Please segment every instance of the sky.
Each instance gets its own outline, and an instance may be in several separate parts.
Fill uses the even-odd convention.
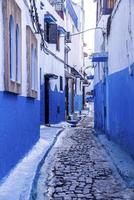
[[[93,0],[84,0],[85,17],[85,30],[87,29],[96,27],[96,3],[93,2]],[[84,34],[85,42],[85,44],[86,42],[88,46],[87,47],[88,52],[90,53],[94,51],[94,31],[89,31]],[[78,3],[82,0],[73,0],[74,2]]]
[[[85,29],[96,27],[96,4],[92,1],[94,0],[84,0],[85,17]],[[85,38],[85,42],[88,44],[88,48],[90,52],[90,48],[93,52],[94,48],[94,31],[89,31],[84,34]]]

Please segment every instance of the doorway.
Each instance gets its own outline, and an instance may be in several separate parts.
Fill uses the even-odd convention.
[[[68,95],[69,91],[69,85],[68,80],[69,82],[68,78],[66,78],[66,82],[65,91],[65,99],[66,113],[66,118],[68,118],[69,114],[69,93]]]
[[[72,80],[71,87],[71,92],[72,94],[71,99],[72,97],[71,102],[71,112],[73,115],[74,111],[74,80]]]
[[[45,86],[45,124],[49,124],[49,78],[47,77],[43,78],[46,80],[44,80]]]

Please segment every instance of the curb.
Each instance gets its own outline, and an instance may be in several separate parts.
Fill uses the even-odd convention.
[[[40,175],[40,170],[42,167],[49,153],[55,144],[57,140],[59,135],[66,129],[64,128],[61,129],[63,130],[59,130],[59,131],[54,138],[53,142],[52,143],[49,147],[45,153],[43,157],[39,163],[36,171],[35,176],[33,180],[32,187],[30,193],[29,200],[36,200],[37,196],[37,185],[38,179]]]

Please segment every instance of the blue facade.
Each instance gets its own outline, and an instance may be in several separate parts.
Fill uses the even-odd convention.
[[[36,100],[11,94],[12,93],[8,93],[0,92],[0,179],[7,175],[9,172],[18,162],[32,147],[35,144],[39,138],[39,127],[40,123],[39,120],[39,114],[40,104],[38,100]]]
[[[95,89],[94,105],[95,124],[95,128],[99,129],[104,130],[104,84],[101,82],[100,82],[95,86],[94,90]]]
[[[40,123],[42,126],[45,122],[45,91],[44,84],[40,86]]]
[[[109,136],[117,142],[126,150],[133,156],[134,156],[134,76],[130,76],[129,73],[128,68],[127,68],[123,70],[115,73],[108,76],[107,81],[108,95],[106,96],[107,107],[107,129]],[[103,97],[105,96],[103,88],[103,83],[100,82],[100,83],[95,86],[96,95],[95,100],[95,123],[97,128],[103,128],[104,124],[104,113],[103,107],[104,109],[104,104]]]
[[[52,124],[58,123],[62,121],[65,121],[65,92],[63,91],[59,92],[56,86],[54,91],[53,92],[50,88],[49,91],[49,123]],[[43,124],[45,123],[45,89],[43,84],[41,87],[41,98],[40,115],[40,123]]]
[[[50,88],[50,95],[49,99],[50,101],[49,109],[50,107],[49,112],[50,120],[50,124],[53,123],[51,124],[57,123],[63,121],[65,121],[65,93],[64,91],[60,92],[59,93],[56,86],[54,91],[53,92]]]

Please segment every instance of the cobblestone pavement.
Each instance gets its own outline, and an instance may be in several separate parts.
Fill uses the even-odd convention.
[[[44,189],[44,199],[57,200],[84,200],[88,199],[95,200],[134,200],[134,193],[133,189],[127,188],[116,170],[115,166],[112,163],[107,154],[100,144],[97,140],[93,133],[92,127],[86,125],[89,124],[89,119],[88,117],[76,128],[70,128],[65,131],[64,135],[58,145],[54,146],[54,151],[49,154],[51,154],[48,162],[47,163],[47,167],[48,175],[46,176],[46,180],[42,180]],[[41,170],[47,170],[44,166]]]

